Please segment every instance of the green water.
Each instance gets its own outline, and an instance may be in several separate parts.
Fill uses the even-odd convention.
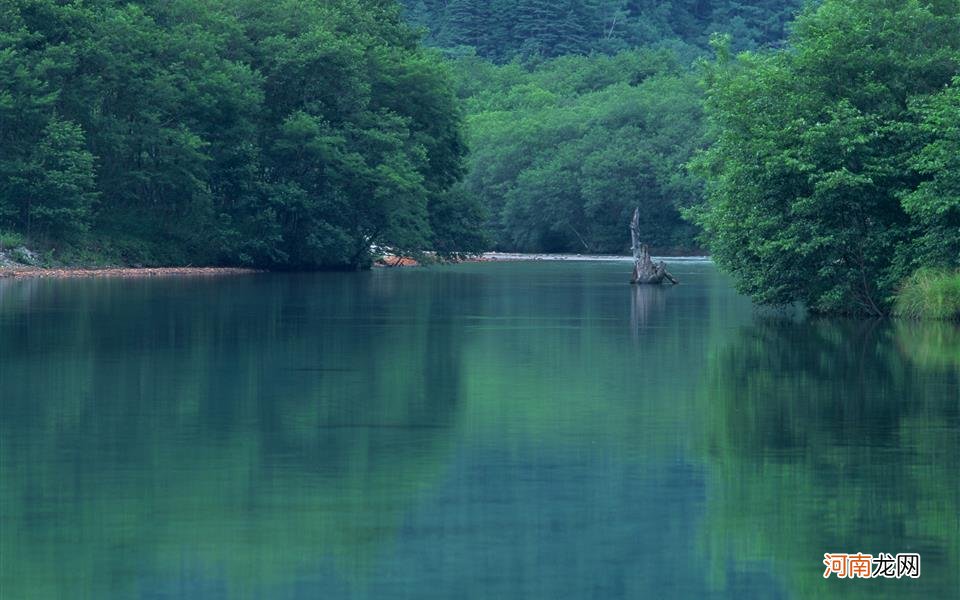
[[[813,319],[756,312],[710,264],[682,263],[671,268],[684,284],[671,289],[630,288],[627,263],[532,263],[474,265],[358,274],[272,275],[201,279],[0,282],[0,599],[265,598],[555,599],[570,598],[958,598],[960,591],[960,332],[955,326]],[[823,580],[823,552],[920,552],[920,580]]]

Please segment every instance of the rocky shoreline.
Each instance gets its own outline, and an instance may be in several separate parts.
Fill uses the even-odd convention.
[[[131,267],[44,267],[37,264],[31,265],[12,260],[10,256],[0,251],[0,279],[49,278],[144,278],[178,276],[218,276],[252,274],[267,272],[259,269],[218,267],[171,267],[155,268]],[[513,262],[536,261],[632,261],[628,256],[527,254],[491,252],[462,258],[451,262]],[[381,268],[406,267],[418,267],[422,264],[413,258],[388,255],[376,260],[373,266]],[[671,261],[710,261],[709,257],[691,256],[665,257]]]
[[[632,262],[634,257],[623,255],[593,255],[571,254],[535,254],[491,252],[479,256],[475,259],[470,259],[466,262],[512,262],[535,261],[582,262]],[[669,255],[665,254],[652,257],[657,260],[665,260],[673,262],[704,262],[712,260],[709,256],[701,255]]]
[[[0,279],[7,278],[118,278],[142,278],[180,276],[218,276],[248,274],[263,272],[254,269],[234,268],[198,268],[192,267],[170,268],[52,268],[30,267],[0,267]]]

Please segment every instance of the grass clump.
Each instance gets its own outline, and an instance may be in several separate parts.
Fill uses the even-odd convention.
[[[917,319],[960,320],[960,271],[924,269],[917,272],[906,281],[897,295],[894,307],[894,314],[903,317]]]
[[[23,245],[25,241],[24,236],[15,232],[8,232],[0,231],[0,250],[9,250]]]

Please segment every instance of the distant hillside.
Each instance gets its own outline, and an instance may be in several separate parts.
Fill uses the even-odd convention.
[[[637,46],[668,46],[687,56],[698,54],[705,49],[711,33],[722,32],[732,34],[734,50],[749,49],[779,43],[786,37],[788,23],[803,4],[803,0],[403,0],[409,21],[428,30],[427,43],[461,55],[475,50],[477,55],[498,62],[505,62],[517,57],[543,56],[547,58],[570,54],[613,53]]]

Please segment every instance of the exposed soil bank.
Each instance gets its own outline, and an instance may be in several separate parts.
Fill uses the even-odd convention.
[[[420,264],[415,258],[391,255],[387,255],[379,258],[373,264],[374,268],[399,267],[413,267],[420,266]]]

